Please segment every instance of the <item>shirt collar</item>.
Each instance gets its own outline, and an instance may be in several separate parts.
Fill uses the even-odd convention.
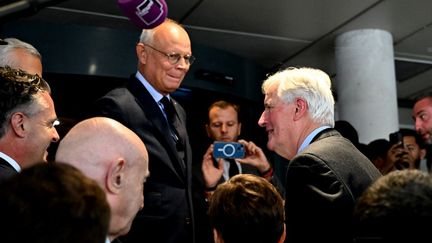
[[[330,126],[326,125],[317,128],[310,133],[303,142],[297,152],[297,154],[301,152],[310,144],[312,140],[317,134],[325,129],[330,128],[331,128]]]
[[[158,92],[144,77],[139,71],[137,71],[136,76],[136,77],[144,86],[148,91],[154,100],[158,103],[163,97],[163,95]],[[168,99],[171,99],[169,95],[167,95]]]
[[[13,159],[4,153],[0,152],[0,158],[2,158],[12,166],[17,172],[21,172],[21,168],[19,164]]]

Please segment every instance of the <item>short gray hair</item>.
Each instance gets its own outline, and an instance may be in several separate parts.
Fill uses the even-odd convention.
[[[262,90],[264,94],[267,94],[270,88],[277,84],[277,95],[284,103],[291,103],[297,98],[302,98],[308,103],[308,111],[314,121],[322,125],[328,125],[334,128],[334,107],[335,101],[331,89],[331,81],[329,76],[321,70],[307,67],[295,68],[296,67],[291,67],[278,72],[272,75],[265,80],[262,86]]]
[[[36,57],[40,60],[42,60],[42,57],[39,51],[33,46],[32,45],[15,38],[5,38],[7,39],[3,39],[4,43],[3,45],[0,45],[0,67],[10,66],[11,67],[15,67],[17,66],[17,62],[18,60],[13,59],[10,55],[14,50],[18,49],[22,49],[26,51],[27,53]]]

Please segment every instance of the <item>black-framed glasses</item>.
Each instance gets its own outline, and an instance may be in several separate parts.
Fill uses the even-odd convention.
[[[169,62],[173,65],[177,64],[180,60],[182,58],[185,60],[186,64],[191,65],[192,65],[196,58],[192,55],[186,55],[182,56],[181,54],[173,52],[174,53],[166,53],[160,50],[159,50],[152,46],[147,44],[143,44],[158,52],[166,56],[167,57]]]

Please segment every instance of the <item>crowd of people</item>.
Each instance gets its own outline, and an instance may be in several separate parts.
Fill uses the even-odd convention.
[[[34,47],[12,37],[0,41],[0,208],[5,213],[0,231],[12,242],[34,241],[39,242],[144,242],[161,243],[250,242],[254,243],[283,242],[360,242],[372,239],[387,242],[408,235],[401,226],[405,220],[420,222],[423,217],[429,217],[432,182],[429,174],[420,170],[430,170],[431,164],[427,150],[432,141],[432,94],[420,97],[413,107],[415,130],[401,129],[385,138],[361,147],[355,134],[343,132],[344,128],[353,129],[345,122],[335,122],[333,97],[330,77],[323,71],[309,67],[287,68],[267,77],[262,84],[265,107],[257,123],[268,133],[267,148],[289,161],[284,182],[274,174],[273,165],[263,150],[253,142],[241,139],[241,122],[238,115],[240,106],[223,100],[213,103],[208,110],[207,135],[212,140],[197,167],[193,167],[192,149],[187,130],[185,109],[170,95],[178,89],[194,61],[189,35],[181,25],[168,19],[152,29],[144,29],[136,46],[137,70],[124,86],[118,87],[98,99],[92,108],[92,117],[79,122],[61,139],[55,127],[59,124],[48,83],[42,77],[41,55]],[[244,149],[244,157],[233,159],[215,157],[213,142],[238,142]],[[396,225],[400,222],[397,238],[385,229],[377,232],[377,224]],[[50,144],[60,141],[53,161],[47,162],[47,151]]]

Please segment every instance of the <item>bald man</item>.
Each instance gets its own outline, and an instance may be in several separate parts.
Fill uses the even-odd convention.
[[[82,121],[74,126],[66,135],[60,143],[56,155],[56,161],[67,163],[72,165],[81,170],[84,174],[98,182],[106,194],[107,200],[111,209],[111,217],[108,237],[111,242],[119,236],[124,235],[130,230],[132,222],[137,212],[144,207],[143,185],[149,175],[148,166],[148,155],[146,147],[139,137],[129,129],[120,123],[112,119],[103,117],[96,117]]]

